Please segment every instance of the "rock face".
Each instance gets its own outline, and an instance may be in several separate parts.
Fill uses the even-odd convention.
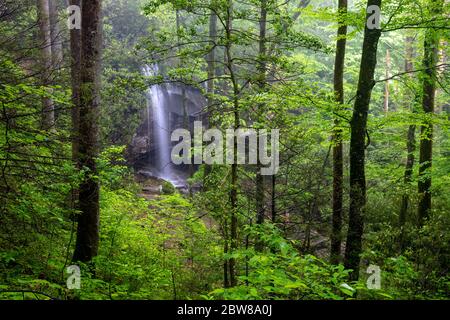
[[[190,87],[182,85],[171,85],[163,85],[163,91],[165,104],[164,107],[168,112],[169,126],[170,133],[175,129],[187,127],[185,124],[187,120],[191,131],[193,127],[193,122],[202,118],[202,112],[207,104],[205,97],[201,94],[200,90]],[[153,138],[153,132],[152,109],[150,104],[146,112],[142,116],[142,120],[141,124],[138,128],[127,151],[127,161],[134,167],[136,172],[140,171],[151,171],[151,168],[154,163],[154,156],[158,151]],[[181,166],[180,166],[180,171],[185,171],[189,169]]]

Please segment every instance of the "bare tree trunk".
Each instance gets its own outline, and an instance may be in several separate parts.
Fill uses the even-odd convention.
[[[49,0],[37,0],[37,6],[39,18],[39,33],[41,45],[41,67],[42,86],[48,86],[51,84],[52,70],[52,59],[51,36],[50,28],[49,5]],[[52,99],[44,96],[42,99],[43,106],[42,111],[42,129],[47,130],[51,129],[54,125],[54,105]]]
[[[78,219],[77,240],[73,260],[77,261],[88,262],[97,255],[99,238],[99,186],[97,174],[96,161],[98,154],[98,123],[100,88],[101,39],[102,34],[101,25],[101,0],[92,0],[83,2],[82,13],[82,23],[81,72],[80,119],[79,149],[80,166],[87,169],[80,184],[79,205],[81,213]]]
[[[366,24],[365,29],[357,92],[357,95],[355,100],[353,114],[350,125],[351,129],[350,154],[350,195],[349,224],[346,245],[344,264],[347,269],[352,269],[350,276],[350,280],[357,280],[359,276],[360,255],[362,251],[362,239],[364,224],[364,219],[366,200],[365,157],[367,122],[368,113],[372,90],[375,83],[374,76],[377,60],[377,51],[378,43],[381,33],[381,29],[369,29]],[[381,9],[381,0],[368,0],[367,7],[375,5]],[[366,18],[370,18],[369,13]]]
[[[436,67],[438,59],[439,35],[439,30],[430,27],[426,32],[424,43],[424,50],[423,67],[425,70],[423,80],[423,94],[422,107],[425,114],[426,118],[421,127],[419,166],[419,173],[418,190],[419,196],[418,213],[419,225],[423,225],[425,221],[429,216],[431,208],[431,186],[432,180],[431,176],[432,160],[433,134],[433,128],[432,117],[434,111],[436,88],[436,78],[437,72]],[[437,17],[439,16],[443,5],[443,0],[433,0],[430,4],[432,13]]]
[[[341,122],[337,116],[335,119],[335,126],[333,138],[333,203],[332,226],[331,238],[330,263],[337,264],[341,259],[341,248],[342,236],[341,232],[342,226],[343,187],[343,151]],[[347,0],[339,0],[338,8],[339,12],[339,24],[337,36],[334,76],[334,89],[336,100],[340,107],[344,102],[344,86],[343,88],[344,76],[345,58],[346,44],[347,26],[345,21],[348,7]]]

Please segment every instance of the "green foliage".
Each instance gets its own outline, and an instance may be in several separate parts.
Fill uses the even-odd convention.
[[[291,242],[287,241],[276,227],[270,224],[266,224],[259,227],[249,227],[246,231],[251,238],[262,241],[266,250],[262,252],[258,252],[253,249],[239,250],[232,255],[242,258],[241,262],[245,260],[248,275],[239,276],[240,285],[229,289],[218,288],[210,293],[210,298],[227,299],[292,299],[297,300],[320,299],[334,299],[339,300],[353,297],[356,290],[346,283],[348,272],[340,265],[335,267],[312,255],[300,255]]]
[[[125,146],[112,146],[105,149],[101,154],[97,162],[99,174],[99,178],[105,186],[111,189],[117,189],[123,187],[125,182],[129,182],[129,178],[131,178],[131,173],[129,169],[126,165],[126,161],[124,157]]]
[[[167,181],[164,181],[162,185],[162,193],[167,195],[172,194],[176,192],[176,188],[172,185],[173,184]]]
[[[345,68],[345,105],[336,105],[332,84],[337,15],[330,1],[311,1],[309,7],[298,9],[298,2],[268,1],[266,54],[259,54],[259,29],[260,1],[234,2],[231,31],[225,31],[229,2],[224,0],[104,0],[104,46],[100,119],[101,153],[96,161],[100,186],[100,243],[98,256],[88,265],[81,264],[81,290],[68,290],[66,267],[70,264],[75,240],[77,208],[75,200],[77,185],[86,169],[76,170],[71,159],[71,129],[70,80],[67,68],[52,73],[51,85],[43,86],[38,61],[41,43],[30,30],[36,20],[35,2],[21,0],[10,1],[11,15],[0,16],[0,234],[0,299],[312,299],[448,299],[450,295],[449,265],[450,261],[450,200],[449,77],[448,66],[439,69],[435,114],[427,115],[421,110],[423,43],[425,32],[432,28],[439,30],[442,41],[438,52],[444,57],[449,55],[448,19],[433,19],[428,1],[383,0],[383,34],[379,46],[379,56],[368,121],[365,167],[368,199],[365,211],[365,228],[360,282],[352,283],[347,281],[348,269],[327,263],[332,193],[332,121],[338,117],[344,145],[344,182],[348,181],[348,158],[349,124],[359,70],[366,1],[353,2],[345,18],[348,29]],[[239,126],[263,129],[280,128],[280,168],[272,191],[268,177],[264,181],[266,214],[275,199],[275,222],[255,227],[255,169],[249,166],[239,166],[237,174],[237,208],[230,207],[230,165],[202,166],[189,181],[190,186],[201,186],[201,192],[183,197],[169,181],[162,184],[162,195],[140,196],[142,191],[125,159],[126,148],[146,114],[145,90],[153,83],[183,83],[204,91],[207,80],[207,57],[213,48],[216,60],[215,91],[205,96],[212,102],[209,122],[221,130],[235,126],[234,111],[240,114]],[[421,125],[433,122],[433,168],[425,174],[432,179],[433,208],[424,226],[417,226],[418,147],[413,153],[415,160],[411,181],[405,183],[406,134],[411,124],[416,126],[415,142],[419,141]],[[42,98],[52,98],[56,109],[56,122],[51,131],[41,129]],[[232,288],[223,288],[223,263],[231,259],[236,261],[238,284]],[[381,290],[368,290],[364,268],[374,264],[381,269]],[[405,35],[413,38],[413,74],[404,74]],[[141,66],[158,62],[162,74],[146,78],[141,75]],[[230,249],[231,212],[235,215],[238,228],[235,251]],[[209,17],[211,8],[218,15],[217,36],[212,39],[209,34]],[[405,225],[399,225],[399,210],[405,194],[409,199]],[[344,236],[347,230],[348,190],[344,188]],[[388,113],[383,110],[386,87],[391,92]],[[389,69],[385,62],[388,49],[392,57]],[[446,2],[443,13],[448,13],[450,4]],[[389,74],[394,75],[388,84],[384,80]],[[258,70],[264,62],[266,73]],[[229,54],[232,66],[225,65]]]
[[[380,224],[378,229],[369,231],[367,235],[366,250],[363,256],[363,260],[380,266],[382,279],[382,290],[375,292],[377,290],[362,293],[362,298],[381,298],[378,293],[386,293],[393,299],[445,299],[450,293],[448,269],[450,258],[448,244],[450,240],[448,233],[450,222],[447,214],[435,212],[426,224],[420,229],[415,225],[407,225],[402,228],[393,227],[386,223]],[[437,255],[431,254],[432,252],[440,254]],[[398,252],[403,252],[399,257]]]

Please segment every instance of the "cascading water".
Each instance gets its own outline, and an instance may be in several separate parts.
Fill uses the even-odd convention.
[[[171,182],[175,185],[175,177],[171,160],[171,149],[170,134],[168,118],[168,113],[165,109],[165,100],[163,88],[161,85],[152,85],[147,91],[147,113],[149,129],[152,122],[153,124],[153,138],[155,141],[154,145],[156,146],[155,165],[158,177]],[[154,65],[150,66],[146,65],[143,69],[144,76],[154,76],[159,73],[158,66]],[[148,130],[149,135],[152,130]],[[153,113],[153,122],[151,116]]]

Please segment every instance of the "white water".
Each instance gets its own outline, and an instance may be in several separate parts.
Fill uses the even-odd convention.
[[[152,85],[147,91],[147,113],[149,129],[150,129],[151,118],[151,114],[153,114],[153,137],[155,141],[154,145],[156,146],[155,165],[157,172],[157,177],[171,182],[176,185],[176,177],[173,171],[173,168],[171,160],[171,149],[170,134],[168,118],[168,113],[164,108],[166,105],[163,89],[161,85]],[[158,74],[159,70],[157,65],[150,66],[146,65],[143,69],[144,76],[154,76]],[[148,131],[150,135],[151,130]]]

